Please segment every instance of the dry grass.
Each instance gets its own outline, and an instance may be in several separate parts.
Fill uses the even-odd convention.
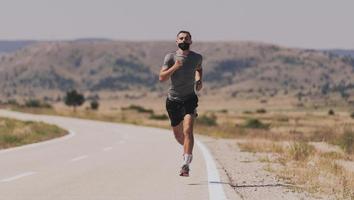
[[[337,163],[337,160],[345,158],[344,155],[337,152],[328,152],[324,153],[316,151],[313,146],[305,142],[296,142],[289,144],[263,140],[257,141],[249,141],[238,143],[241,150],[251,152],[275,153],[279,156],[272,157],[276,159],[269,159],[269,157],[262,157],[260,161],[270,163],[268,171],[275,173],[279,178],[290,184],[296,185],[300,188],[304,189],[314,195],[325,196],[333,196],[337,199],[354,199],[354,172],[347,169]],[[277,165],[276,169],[271,167],[271,163],[275,162],[280,163],[281,167]]]
[[[326,157],[322,157],[317,154],[315,155],[311,155],[311,157],[305,161],[298,161],[294,162],[294,160],[285,157],[283,161],[284,167],[280,170],[276,172],[279,177],[280,178],[294,184],[301,186],[311,193],[325,195],[330,196],[334,196],[338,199],[354,199],[354,173],[346,169],[337,163],[335,159]]]
[[[288,160],[302,161],[303,162],[310,158],[309,157],[313,155],[315,151],[315,148],[311,145],[305,142],[294,142],[288,147],[288,151],[287,155],[291,157]]]
[[[274,142],[267,140],[254,140],[251,142],[239,142],[238,145],[242,151],[251,152],[255,153],[258,152],[275,153],[279,153],[279,154],[284,152],[284,148],[282,144],[278,142]]]
[[[4,118],[0,118],[0,149],[3,149],[37,142],[47,140],[67,134],[67,131],[63,130],[56,126],[43,123],[44,122],[21,121],[12,119]]]
[[[201,123],[197,121],[195,128],[195,132],[215,137],[232,138],[241,138],[251,142],[244,142],[239,145],[242,150],[252,152],[264,152],[276,154],[278,156],[263,158],[262,162],[276,162],[281,164],[281,169],[269,169],[285,181],[305,189],[315,194],[333,195],[339,199],[354,199],[354,174],[335,162],[338,160],[352,160],[353,136],[350,131],[354,126],[354,122],[347,111],[336,110],[334,116],[329,116],[327,108],[320,110],[304,110],[285,108],[269,109],[276,107],[275,103],[263,113],[256,112],[262,107],[255,107],[252,109],[253,104],[244,106],[236,105],[249,111],[248,113],[241,109],[239,111],[217,108],[224,111],[209,111],[199,112],[200,116],[209,116]],[[142,112],[132,109],[107,109],[107,111],[94,111],[82,109],[75,113],[68,109],[63,108],[59,109],[28,109],[21,108],[21,111],[45,114],[51,114],[123,123],[130,123],[142,125],[169,128],[169,120],[161,120],[151,119],[149,113]],[[334,152],[319,152],[308,142],[324,142],[341,146],[345,150],[344,153]],[[257,124],[266,125],[266,128],[255,128],[251,126],[246,126],[250,119],[257,119]],[[166,114],[164,111],[152,109],[158,115]],[[147,111],[154,107],[146,107]]]

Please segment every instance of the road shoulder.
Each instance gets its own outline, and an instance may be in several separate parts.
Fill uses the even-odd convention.
[[[204,143],[208,147],[216,162],[219,170],[221,181],[225,184],[224,189],[229,200],[236,199],[238,195],[242,199],[252,200],[263,199],[271,199],[275,200],[288,199],[315,199],[310,194],[298,190],[298,189],[288,185],[283,182],[270,172],[266,170],[268,164],[260,161],[261,155],[247,152],[242,152],[238,147],[236,139],[218,139],[197,135],[198,139]]]

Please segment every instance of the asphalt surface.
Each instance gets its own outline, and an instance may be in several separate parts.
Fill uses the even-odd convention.
[[[208,182],[208,175],[206,169],[206,164],[199,148],[195,145],[193,162],[191,166],[191,176],[187,178],[178,176],[178,172],[182,163],[182,147],[175,141],[171,132],[163,129],[142,127],[131,125],[93,121],[62,117],[19,113],[0,109],[0,116],[15,118],[23,120],[41,121],[59,126],[70,131],[69,135],[48,141],[0,151],[0,200],[7,200],[118,200],[150,199],[159,200],[174,199],[178,200],[197,199],[205,200],[209,199]]]

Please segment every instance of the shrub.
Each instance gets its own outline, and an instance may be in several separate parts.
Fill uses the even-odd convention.
[[[354,112],[352,112],[350,116],[353,120],[354,118]]]
[[[99,105],[98,101],[94,100],[90,102],[91,109],[93,110],[97,110],[99,106]]]
[[[137,105],[131,105],[128,107],[123,107],[122,110],[135,110],[140,113],[148,113],[152,114],[155,112],[151,109],[147,109],[141,106]]]
[[[27,107],[34,108],[52,108],[52,105],[48,103],[42,103],[38,100],[34,99],[29,99],[31,100],[27,100],[25,103],[26,108]]]
[[[42,103],[41,106],[43,108],[52,108],[52,105],[48,103]]]
[[[16,99],[11,99],[7,101],[7,104],[14,105],[19,105]]]
[[[150,116],[150,119],[159,120],[167,120],[168,118],[168,117],[166,114],[162,114],[160,115],[152,113]]]
[[[328,116],[329,115],[333,116],[335,113],[331,108],[328,112]]]
[[[31,100],[27,100],[25,103],[25,106],[28,107],[32,107],[36,108],[40,107],[40,103],[39,100],[34,99],[30,99]]]
[[[228,113],[228,110],[226,109],[222,109],[218,111],[221,113]]]
[[[216,115],[213,114],[209,116],[207,115],[202,115],[199,117],[197,119],[198,124],[209,126],[216,126],[217,124],[217,119]]]
[[[257,109],[256,112],[262,114],[266,113],[267,111],[263,108],[259,109]]]
[[[269,126],[269,124],[265,124],[260,121],[261,120],[255,119],[251,118],[253,119],[249,119],[241,126],[245,128],[261,129],[269,129],[270,124]]]

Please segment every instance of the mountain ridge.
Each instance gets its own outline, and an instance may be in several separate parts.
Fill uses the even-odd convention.
[[[166,53],[176,50],[175,43],[166,41],[140,42],[104,40],[84,40],[36,42],[23,47],[16,51],[0,56],[0,95],[7,98],[15,96],[25,97],[34,96],[42,93],[49,96],[62,94],[66,91],[74,88],[84,92],[97,93],[104,91],[112,92],[142,90],[153,92],[163,92],[167,87],[158,82],[158,74]],[[270,44],[250,42],[197,42],[192,45],[192,49],[203,55],[204,78],[206,91],[215,91],[235,97],[242,93],[253,94],[260,94],[274,96],[278,94],[325,95],[332,92],[339,92],[343,96],[350,96],[353,92],[354,75],[353,77],[354,59],[347,56],[339,56],[329,52],[315,50],[288,48]]]

